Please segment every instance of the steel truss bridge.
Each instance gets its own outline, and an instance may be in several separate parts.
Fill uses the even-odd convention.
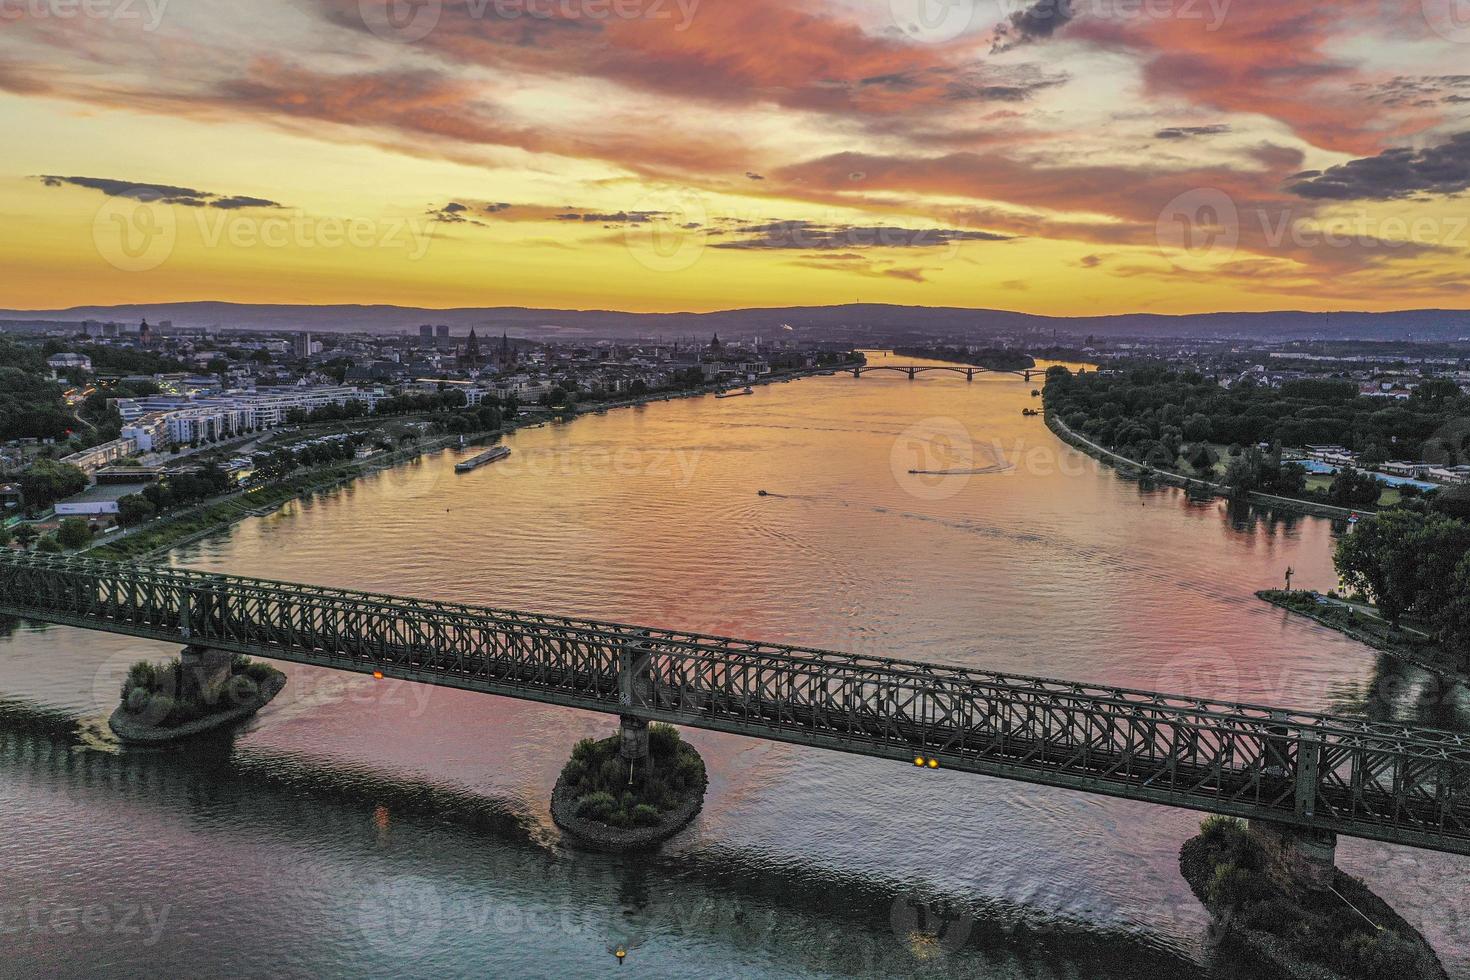
[[[946,372],[964,375],[970,382],[978,375],[990,374],[1009,375],[1023,379],[1029,383],[1035,378],[1045,377],[1045,369],[1036,368],[1015,370],[994,369],[969,365],[888,365],[865,365],[841,369],[851,372],[854,378],[859,378],[864,374],[880,371],[888,371],[907,375],[911,381],[919,374],[929,372]]]
[[[0,556],[0,613],[16,617],[400,679],[895,760],[935,759],[944,768],[1449,852],[1470,855],[1470,736],[1408,726],[666,630],[143,565],[10,552]]]

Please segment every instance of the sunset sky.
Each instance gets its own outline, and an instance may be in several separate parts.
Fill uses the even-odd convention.
[[[189,300],[690,310],[860,301],[1007,308],[1047,314],[1470,306],[1470,0],[396,0],[0,0],[0,306],[19,308]]]

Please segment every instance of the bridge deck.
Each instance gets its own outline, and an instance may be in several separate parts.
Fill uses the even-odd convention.
[[[922,755],[954,769],[1470,855],[1470,736],[1417,727],[697,634],[142,565],[13,553],[0,556],[0,612],[24,618],[409,680],[904,761]]]

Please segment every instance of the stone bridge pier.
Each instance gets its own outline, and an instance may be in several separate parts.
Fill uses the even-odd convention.
[[[651,699],[653,684],[651,666],[652,644],[645,642],[624,645],[621,649],[619,670],[620,704],[627,707],[646,703]],[[631,763],[646,760],[649,754],[648,722],[630,714],[621,714],[620,719],[621,757]]]
[[[196,698],[207,704],[213,705],[219,698],[225,685],[231,679],[231,667],[234,655],[228,652],[191,644],[183,649],[181,656],[180,681],[182,695],[187,698]]]
[[[1247,823],[1249,833],[1261,846],[1268,859],[1268,875],[1291,894],[1300,895],[1306,891],[1326,891],[1334,882],[1336,834],[1330,831],[1312,829],[1260,819],[1251,819]],[[1286,785],[1295,784],[1295,810],[1300,816],[1314,817],[1323,751],[1322,742],[1310,737],[1292,738],[1285,726],[1271,725],[1264,743],[1263,767],[1266,773]]]
[[[1275,883],[1290,893],[1299,895],[1307,891],[1325,891],[1332,886],[1336,874],[1335,855],[1337,835],[1329,831],[1318,831],[1261,820],[1249,820],[1248,832],[1262,847],[1268,858],[1268,873]]]

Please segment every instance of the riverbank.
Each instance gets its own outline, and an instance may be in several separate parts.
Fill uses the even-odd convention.
[[[309,470],[273,484],[236,491],[101,540],[82,553],[90,557],[145,561],[158,559],[174,548],[200,540],[249,518],[268,515],[291,501],[330,491],[361,478],[457,444],[462,434],[450,434],[420,441],[411,446],[377,454],[358,461],[330,465]],[[467,439],[491,438],[502,433],[504,429],[462,436]]]
[[[1403,628],[1396,632],[1368,606],[1351,603],[1309,591],[1262,590],[1255,593],[1258,598],[1294,614],[1306,617],[1367,645],[1395,659],[1419,668],[1447,680],[1465,682],[1467,678],[1467,664],[1463,659],[1445,651],[1422,633],[1418,638]]]
[[[1358,879],[1334,869],[1330,889],[1318,891],[1300,886],[1284,888],[1268,869],[1270,862],[1263,848],[1242,822],[1224,817],[1211,817],[1203,822],[1200,834],[1186,842],[1180,850],[1179,869],[1192,891],[1210,913],[1218,935],[1241,945],[1249,956],[1269,966],[1273,972],[1298,980],[1448,980],[1448,974],[1423,936]]]
[[[1155,468],[1123,456],[1099,445],[1072,430],[1048,409],[1045,413],[1046,424],[1059,439],[1099,461],[1116,469],[1125,476],[1135,479],[1146,478],[1187,490],[1230,499],[1236,498],[1230,488],[1222,484],[1169,471]],[[1252,491],[1243,498],[1254,504],[1335,519],[1346,519],[1355,515],[1362,517],[1375,516],[1376,512],[1343,508],[1316,502]]]

